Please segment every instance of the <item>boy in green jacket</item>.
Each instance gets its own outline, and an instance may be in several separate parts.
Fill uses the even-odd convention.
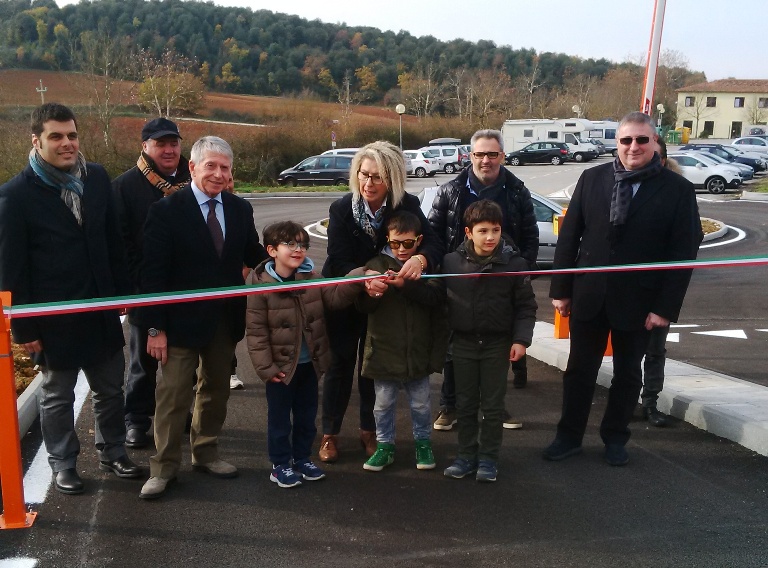
[[[361,293],[356,303],[359,310],[369,314],[362,368],[362,375],[373,379],[376,398],[374,413],[376,424],[377,451],[362,466],[369,471],[379,471],[394,462],[395,440],[395,416],[397,396],[401,386],[406,392],[409,399],[416,450],[416,468],[421,469],[433,469],[435,465],[430,439],[431,427],[431,412],[429,374],[442,370],[447,342],[447,329],[444,312],[445,291],[435,279],[414,281],[396,277],[402,265],[416,253],[422,238],[420,232],[421,224],[417,215],[402,210],[392,216],[387,225],[388,237],[387,246],[363,268],[357,269],[349,274],[389,274],[387,291],[382,295]]]

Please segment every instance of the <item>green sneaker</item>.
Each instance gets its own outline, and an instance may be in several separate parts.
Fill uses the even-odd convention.
[[[434,469],[436,465],[430,440],[415,440],[416,452],[416,467],[420,470],[427,470]]]
[[[385,467],[392,464],[394,460],[395,445],[387,443],[377,443],[377,448],[374,454],[364,463],[363,468],[370,471],[380,471]]]

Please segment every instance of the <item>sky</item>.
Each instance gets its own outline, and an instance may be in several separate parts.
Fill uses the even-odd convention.
[[[286,2],[259,0],[213,0],[217,5],[246,7],[294,14],[310,20],[317,19],[330,23],[345,23],[351,26],[369,26],[396,32],[404,30],[416,36],[429,35],[445,41],[461,38],[471,41],[488,40],[515,48],[532,48],[539,52],[560,52],[585,58],[606,58],[615,62],[644,60],[648,50],[655,1],[647,0],[449,0],[367,2],[363,0],[293,0]],[[761,47],[768,19],[768,0],[667,0],[661,48],[682,52],[692,71],[704,71],[709,81],[731,77],[742,79],[768,79],[768,58]],[[756,39],[740,47],[735,45],[735,40],[751,36]],[[59,5],[75,3],[75,0],[58,0]]]

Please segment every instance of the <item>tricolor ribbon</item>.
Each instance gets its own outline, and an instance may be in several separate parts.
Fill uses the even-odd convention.
[[[323,287],[343,284],[360,283],[370,280],[387,277],[383,275],[362,276],[316,279],[297,282],[249,285],[169,292],[162,294],[142,294],[94,299],[19,305],[13,306],[2,306],[6,316],[12,318],[23,318],[78,313],[123,308],[133,308],[168,303],[179,303],[203,300],[209,300]],[[624,272],[635,271],[688,269],[702,269],[764,266],[768,264],[768,257],[736,257],[723,259],[652,263],[576,268],[490,273],[444,274],[425,274],[422,278],[453,278],[463,277],[544,275]]]

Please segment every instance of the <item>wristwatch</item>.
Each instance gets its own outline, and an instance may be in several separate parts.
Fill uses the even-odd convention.
[[[159,335],[162,331],[163,330],[159,330],[153,327],[152,327],[148,329],[148,335],[151,337],[155,337]]]

